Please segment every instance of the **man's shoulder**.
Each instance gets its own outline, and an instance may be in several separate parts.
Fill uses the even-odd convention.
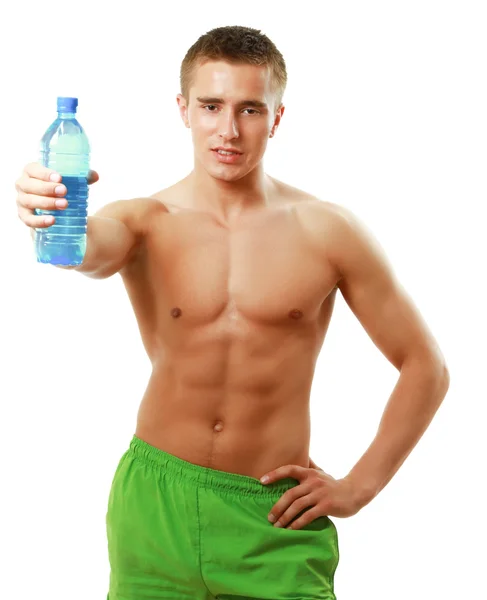
[[[311,232],[315,232],[321,236],[331,228],[335,231],[354,220],[355,216],[351,209],[343,205],[322,198],[316,195],[286,184],[284,189],[286,197],[289,197],[291,205],[298,215],[303,226]]]
[[[316,215],[339,214],[342,209],[345,211],[347,209],[336,203],[324,199],[303,189],[291,185],[275,178],[271,178],[277,189],[277,193],[284,202],[295,206],[304,212],[308,213],[312,213]]]
[[[390,264],[380,243],[373,231],[356,212],[344,205],[323,200],[311,195],[307,202],[300,205],[300,219],[308,234],[308,239],[315,244],[327,259],[329,264],[339,273],[340,281],[345,279],[344,273],[353,269],[365,272],[375,263]]]
[[[144,234],[148,224],[156,213],[169,213],[168,208],[160,201],[155,198],[141,196],[132,198],[116,200],[108,203],[103,206],[96,212],[94,216],[114,219],[121,221],[132,231],[137,234]]]
[[[369,230],[360,217],[348,206],[320,198],[316,195],[305,192],[296,188],[290,188],[296,199],[291,204],[310,243],[314,245],[333,264],[337,263],[340,255],[355,247],[357,242],[365,239]]]

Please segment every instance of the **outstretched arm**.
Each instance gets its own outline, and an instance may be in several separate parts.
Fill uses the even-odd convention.
[[[73,269],[91,278],[100,279],[109,277],[117,272],[130,261],[137,250],[140,238],[136,222],[137,208],[136,204],[138,200],[118,200],[105,205],[92,216],[88,216],[87,229],[87,240],[86,253],[82,263],[77,266],[69,266],[55,265],[60,268]]]

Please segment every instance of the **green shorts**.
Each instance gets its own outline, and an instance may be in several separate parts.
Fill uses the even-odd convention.
[[[216,470],[193,464],[150,445],[134,435],[116,470],[110,490],[106,520],[110,574],[108,600],[154,600],[158,599],[219,600],[302,600],[306,599],[337,600],[334,591],[334,576],[339,560],[337,528],[327,516],[319,517],[301,529],[276,528],[267,520],[270,510],[284,492],[299,484],[295,478],[282,479],[266,486],[253,477]]]

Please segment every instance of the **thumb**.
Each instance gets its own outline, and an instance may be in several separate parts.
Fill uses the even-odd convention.
[[[309,456],[309,468],[311,468],[324,472],[319,466],[315,464],[313,460]]]
[[[99,175],[96,171],[92,170],[90,170],[88,174],[87,180],[89,185],[98,181],[99,179]]]

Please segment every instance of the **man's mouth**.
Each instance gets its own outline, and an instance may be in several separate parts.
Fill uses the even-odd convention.
[[[234,149],[215,148],[212,150],[218,153],[218,154],[225,155],[238,155],[242,154],[241,152]]]
[[[212,151],[215,155],[216,160],[222,164],[235,164],[240,162],[240,159],[243,154],[242,153],[230,150],[226,150],[219,148],[221,149],[213,149]]]

